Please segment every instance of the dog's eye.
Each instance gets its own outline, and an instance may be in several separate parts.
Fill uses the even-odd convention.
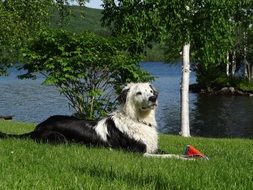
[[[142,93],[141,92],[137,92],[136,95],[142,95]]]
[[[153,93],[153,90],[150,90],[151,93]]]

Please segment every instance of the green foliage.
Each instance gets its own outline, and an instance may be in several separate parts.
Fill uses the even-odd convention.
[[[86,31],[90,31],[94,32],[98,34],[105,35],[109,33],[107,29],[102,27],[101,24],[102,10],[89,8],[85,7],[75,6],[68,6],[67,8],[70,14],[68,18],[68,22],[66,22],[60,27],[65,30],[72,32],[78,33]],[[50,28],[54,29],[58,29],[59,27],[59,14],[57,14],[57,10],[55,10],[50,21]]]
[[[239,81],[236,85],[237,88],[242,91],[247,92],[253,93],[253,82],[248,80],[249,79],[242,78],[244,79],[239,80]]]
[[[117,2],[117,4],[112,0],[105,0],[104,3],[104,9],[102,12],[103,16],[102,21],[103,26],[109,26],[111,30],[113,35],[120,36],[124,36],[132,41],[128,49],[131,53],[143,53],[145,46],[152,47],[152,42],[157,39],[159,32],[160,34],[158,19],[159,19],[157,10],[156,3],[147,1],[135,0],[137,1],[127,0],[122,0]]]
[[[60,189],[64,190],[77,189],[118,189],[127,190],[131,189],[135,190],[140,189],[147,190],[162,189],[173,189],[177,190],[196,189],[219,190],[217,189],[232,190],[240,190],[251,189],[253,185],[252,159],[253,155],[252,148],[253,143],[252,139],[231,139],[193,138],[185,138],[177,136],[165,135],[160,135],[159,148],[167,152],[174,154],[181,154],[186,144],[191,144],[209,157],[209,160],[204,160],[188,161],[172,159],[146,158],[141,155],[122,151],[111,150],[104,148],[87,148],[82,145],[73,144],[57,145],[42,144],[29,140],[25,140],[5,139],[0,141],[0,173],[0,189],[17,189],[21,190],[36,189],[40,190],[49,189]],[[1,130],[10,133],[23,133],[33,130],[31,125],[12,122],[0,121]]]
[[[56,7],[59,12],[61,20],[64,20],[64,17],[67,15],[68,11],[66,10],[64,5],[68,4],[69,1],[65,0],[56,0],[58,1],[50,0],[39,1],[29,0],[6,0],[4,1],[0,1],[0,75],[6,72],[6,69],[14,63],[20,60],[20,48],[26,46],[28,40],[36,36],[38,32],[42,31],[48,27],[49,20],[53,9]],[[70,0],[78,2],[82,5],[84,4],[85,0]]]
[[[224,74],[223,70],[226,70],[221,68],[223,68],[223,65],[220,66],[215,64],[210,65],[206,66],[203,64],[198,64],[197,69],[196,76],[197,74],[197,82],[200,87],[209,91],[215,90],[219,90],[223,87],[225,86],[229,86],[229,81],[225,74]]]
[[[238,90],[245,92],[249,92],[252,93],[253,91],[253,82],[243,77],[233,76],[228,76],[223,73],[220,68],[216,66],[217,67],[209,68],[205,71],[205,74],[200,74],[200,76],[198,76],[198,81],[197,79],[198,84],[201,88],[210,92],[216,91],[221,89],[224,87],[233,87]]]
[[[118,39],[101,37],[93,33],[87,32],[78,34],[66,32],[62,31],[45,31],[40,34],[37,39],[31,41],[31,45],[23,51],[23,55],[26,60],[23,68],[29,71],[21,78],[30,78],[35,77],[37,72],[43,73],[46,77],[45,83],[55,85],[69,100],[71,105],[79,116],[83,116],[88,119],[93,119],[101,116],[112,110],[115,105],[115,91],[118,93],[123,84],[131,81],[135,82],[140,81],[146,81],[152,79],[149,74],[140,69],[138,65],[140,60],[138,56],[131,56],[124,50],[128,42],[123,39]]]
[[[253,27],[251,27],[251,29],[249,31],[248,46],[248,61],[251,63],[253,63]],[[252,19],[253,21],[253,17],[252,15]]]
[[[247,45],[246,38],[248,29],[252,22],[250,19],[253,15],[252,6],[253,8],[253,1],[244,0],[239,2],[237,1],[227,1],[221,2],[210,1],[206,11],[205,20],[203,25],[203,29],[209,29],[196,36],[195,44],[194,60],[196,63],[196,70],[198,77],[198,81],[204,85],[203,80],[205,80],[207,85],[211,81],[215,83],[216,78],[228,78],[225,76],[226,66],[229,62],[228,57],[229,54],[235,54],[239,63],[243,59],[244,55],[246,56],[247,52],[245,52]],[[221,87],[217,82],[217,88]],[[209,88],[211,86],[204,86],[205,88]],[[212,76],[210,79],[210,73]]]
[[[252,9],[253,5],[252,1],[248,0],[243,0],[239,2],[236,0],[208,0],[204,1],[190,0],[151,1],[147,0],[142,1],[120,0],[118,4],[111,0],[106,0],[104,5],[103,18],[104,25],[111,27],[113,33],[117,35],[126,34],[131,38],[136,49],[134,48],[135,52],[140,52],[153,41],[164,43],[167,49],[166,53],[166,57],[169,62],[180,59],[180,53],[184,44],[190,42],[191,44],[191,59],[195,64],[198,80],[204,84],[203,79],[208,82],[208,78],[214,80],[218,75],[225,73],[225,68],[222,72],[217,68],[222,68],[227,62],[227,56],[233,49],[236,43],[237,35],[235,30],[239,27],[249,27],[252,23],[253,13]]]
[[[27,39],[35,35],[38,30],[44,27],[48,17],[48,10],[51,5],[51,0],[41,1],[23,0],[17,1],[11,0],[6,1],[0,1],[0,62],[0,74],[4,72],[9,65],[8,64],[18,60],[18,56],[19,48],[22,47]]]

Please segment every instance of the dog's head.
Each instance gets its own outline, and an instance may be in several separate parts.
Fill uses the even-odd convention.
[[[118,99],[121,103],[122,104],[131,104],[131,106],[134,106],[137,110],[145,112],[146,111],[154,110],[156,108],[157,104],[158,93],[153,86],[149,83],[131,83],[124,87]]]

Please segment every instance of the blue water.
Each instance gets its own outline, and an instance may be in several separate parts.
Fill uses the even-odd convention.
[[[179,64],[175,65],[174,63],[173,65],[158,63],[144,63],[140,66],[146,70],[153,74],[157,78],[153,83],[155,87],[159,90],[159,100],[158,98],[159,105],[157,111],[157,119],[160,132],[178,134],[180,130],[180,91],[181,69],[181,65]],[[190,108],[194,107],[193,103],[196,99],[196,94],[190,94]],[[194,74],[190,77],[190,82],[193,83],[195,82],[195,78]]]
[[[190,111],[191,133],[193,136],[216,137],[240,137],[253,138],[253,97],[231,96],[206,96],[190,93]],[[14,120],[37,123],[44,120],[51,115],[62,114],[71,115],[73,110],[70,110],[67,100],[64,96],[59,94],[57,90],[52,86],[41,85],[43,78],[35,80],[20,80],[16,77],[18,72],[12,69],[8,77],[0,77],[0,115],[14,115]],[[178,134],[180,130],[180,96],[181,64],[171,65],[160,63],[142,63],[141,67],[150,72],[157,78],[153,83],[155,87],[159,90],[159,103],[156,115],[160,132],[172,134]],[[193,72],[191,75],[191,83],[195,83],[195,77]]]

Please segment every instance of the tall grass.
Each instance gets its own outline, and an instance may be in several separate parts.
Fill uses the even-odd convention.
[[[76,144],[53,145],[36,143],[30,140],[4,139],[0,140],[0,189],[69,189],[175,189],[252,189],[253,185],[253,172],[252,168],[253,162],[253,141],[249,139],[245,140],[241,139],[223,139],[191,138],[183,138],[178,136],[160,135],[160,148],[168,152],[176,154],[181,154],[186,144],[191,144],[199,149],[208,156],[210,160],[205,160],[187,161],[172,159],[146,158],[141,155],[122,151],[111,150],[103,148],[94,148],[90,149],[80,145]],[[0,131],[20,133],[30,131],[35,126],[19,123],[0,121]]]

